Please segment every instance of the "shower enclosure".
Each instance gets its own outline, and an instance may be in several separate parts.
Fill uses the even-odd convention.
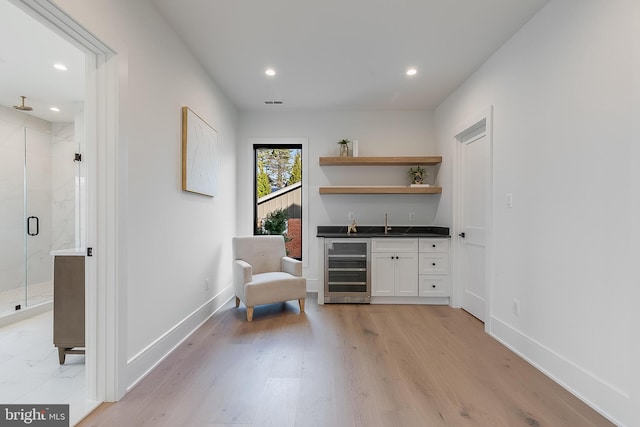
[[[51,301],[53,294],[52,278],[53,266],[50,251],[81,246],[81,220],[80,203],[82,186],[80,164],[75,158],[75,153],[80,153],[80,142],[73,135],[81,135],[77,128],[82,123],[80,114],[74,123],[50,123],[0,106],[0,317]]]

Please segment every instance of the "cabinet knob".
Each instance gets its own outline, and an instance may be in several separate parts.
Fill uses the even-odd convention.
[[[436,244],[433,244],[432,247],[435,248],[436,248]]]
[[[435,283],[433,286],[432,284],[432,288],[436,288],[436,287]]]
[[[436,265],[435,261],[434,263],[432,263],[433,266],[437,266]]]

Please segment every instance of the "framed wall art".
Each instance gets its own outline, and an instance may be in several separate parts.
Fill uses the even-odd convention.
[[[218,155],[217,150],[217,131],[190,109],[182,106],[182,190],[214,197],[217,192]]]

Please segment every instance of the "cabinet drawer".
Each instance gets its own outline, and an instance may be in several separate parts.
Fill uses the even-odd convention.
[[[449,297],[449,276],[445,275],[420,275],[419,282],[419,296],[432,297]]]
[[[427,238],[420,238],[419,241],[419,252],[449,252],[449,239]]]
[[[418,252],[418,239],[412,238],[381,238],[377,239],[371,239],[371,252]]]
[[[419,274],[449,274],[449,253],[419,253]]]

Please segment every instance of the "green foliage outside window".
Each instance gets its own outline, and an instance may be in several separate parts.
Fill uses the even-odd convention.
[[[286,209],[278,209],[268,213],[265,218],[262,222],[262,227],[259,234],[272,235],[282,235],[285,237],[285,241],[288,241],[289,239],[286,234],[287,228],[287,223],[288,215]]]
[[[295,155],[294,159],[287,185],[291,185],[301,181],[302,179],[302,170],[301,157],[301,153],[299,150]]]
[[[268,174],[265,172],[263,163],[260,161],[258,164],[259,169],[257,177],[257,197],[259,198],[271,193],[271,185]]]
[[[259,148],[257,152],[256,189],[256,196],[259,198],[298,182],[302,181],[302,174],[301,149],[282,149]]]

